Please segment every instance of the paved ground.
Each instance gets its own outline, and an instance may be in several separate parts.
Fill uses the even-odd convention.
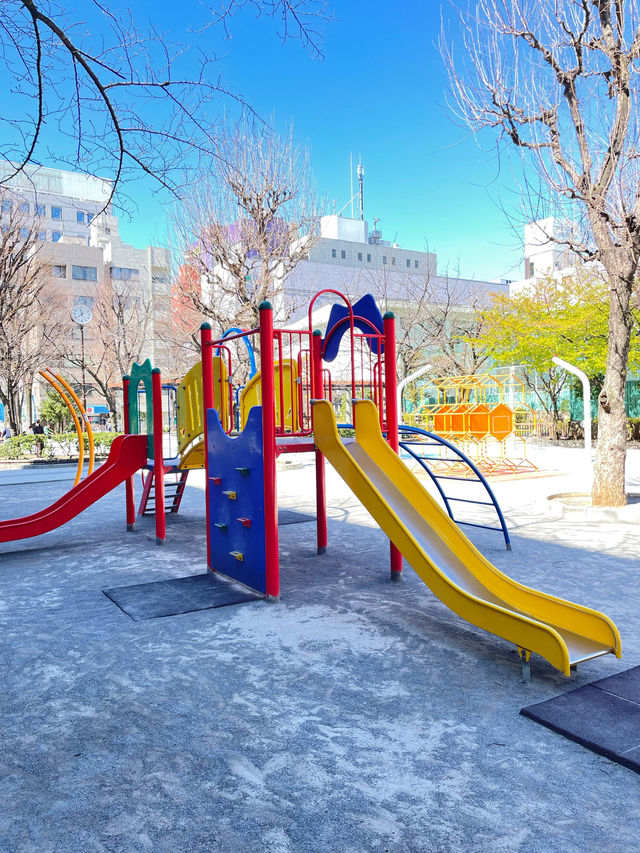
[[[510,646],[452,616],[407,567],[403,584],[388,583],[386,538],[335,476],[329,475],[330,554],[315,556],[313,523],[281,528],[282,598],[279,604],[255,603],[135,623],[101,593],[103,588],[195,573],[205,568],[202,477],[188,489],[182,517],[169,519],[167,546],[156,547],[151,519],[143,519],[135,533],[124,533],[123,492],[120,488],[64,528],[35,540],[0,547],[1,714],[0,785],[0,850],[4,853],[88,853],[148,851],[311,853],[506,851],[637,851],[640,828],[640,777],[521,717],[519,708],[640,663],[640,531],[634,524],[591,524],[553,517],[541,497],[572,488],[572,478],[553,477],[495,484],[507,515],[515,545],[508,553],[497,533],[472,530],[472,539],[499,568],[525,583],[601,609],[617,622],[623,638],[624,659],[602,658],[585,665],[568,681],[538,657],[532,664],[533,682],[523,686],[517,656]],[[53,472],[0,473],[0,517],[13,517],[41,508],[69,488],[73,473]],[[278,481],[284,506],[310,510],[312,467],[283,472]],[[579,451],[541,452],[548,467],[579,470]],[[629,484],[640,491],[640,453],[631,454]]]

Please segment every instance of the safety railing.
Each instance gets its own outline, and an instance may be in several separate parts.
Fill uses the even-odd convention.
[[[453,444],[440,436],[417,427],[400,425],[399,429],[400,437],[399,446],[405,452],[427,473],[437,490],[451,519],[457,524],[502,532],[507,549],[511,551],[511,542],[505,519],[497,500],[489,484],[472,460]],[[455,515],[452,504],[461,503],[493,508],[498,518],[499,526],[461,520]],[[452,481],[469,484],[476,482],[481,486],[486,494],[487,500],[479,500],[448,494],[443,484]],[[456,473],[450,462],[467,469],[466,476]],[[441,471],[449,469],[453,473],[438,473],[438,465]],[[428,448],[437,448],[437,452],[428,450]]]

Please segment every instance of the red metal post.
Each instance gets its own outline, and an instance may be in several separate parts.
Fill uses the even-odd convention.
[[[390,447],[397,453],[399,448],[398,437],[397,377],[396,368],[396,343],[395,320],[393,312],[386,312],[383,318],[384,342],[385,399],[387,434],[387,441]],[[390,575],[392,581],[399,581],[402,575],[403,563],[402,555],[393,543],[390,543]]]
[[[275,388],[273,342],[273,309],[269,302],[265,301],[260,304],[260,357],[263,445],[264,483],[265,552],[266,560],[266,595],[268,599],[277,599],[279,595],[279,557],[276,476],[276,434],[275,411]]]
[[[125,483],[126,497],[126,519],[127,531],[133,531],[135,528],[135,520],[136,516],[135,509],[135,501],[134,474],[126,479]],[[130,379],[128,375],[123,375],[123,427],[124,433],[128,435],[130,430],[129,409],[129,387]]]
[[[208,409],[214,408],[214,384],[212,354],[211,350],[212,328],[210,324],[206,322],[200,326],[201,340],[201,351],[203,386],[203,414],[204,436],[205,474],[206,537],[207,541],[207,566],[211,571],[215,571],[210,545],[210,478],[217,475],[209,469],[207,414]]]
[[[321,555],[326,553],[328,541],[326,501],[325,468],[325,460],[321,451],[315,450],[316,484],[317,534],[317,553]],[[320,399],[324,398],[322,360],[322,339],[320,330],[314,330],[312,337],[312,399]]]
[[[156,544],[164,544],[166,537],[165,502],[164,495],[164,472],[163,439],[162,390],[161,370],[153,367],[152,374],[153,437],[154,461],[154,487],[156,531]]]

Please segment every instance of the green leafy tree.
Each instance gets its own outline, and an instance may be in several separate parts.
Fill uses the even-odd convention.
[[[600,384],[606,369],[607,357],[609,310],[609,286],[600,276],[583,274],[561,280],[548,277],[537,282],[515,296],[494,296],[491,308],[482,311],[483,331],[477,342],[484,345],[498,365],[520,364],[526,382],[552,417],[556,437],[559,437],[560,398],[564,389],[572,380],[565,371],[552,365],[552,356],[558,355],[583,370],[590,379]],[[640,352],[637,346],[631,346],[630,368],[640,367]],[[640,329],[635,321],[632,338],[638,342]]]
[[[449,68],[453,95],[459,116],[473,132],[495,137],[501,163],[503,151],[513,151],[523,168],[522,203],[528,220],[538,220],[544,214],[572,220],[573,226],[561,228],[551,240],[582,261],[597,261],[607,273],[609,304],[607,367],[599,397],[598,430],[593,489],[594,505],[625,505],[626,420],[625,390],[634,325],[633,315],[640,269],[640,158],[640,4],[634,0],[476,0],[461,8],[456,39],[443,37],[443,52]]]
[[[45,422],[57,432],[63,432],[66,420],[69,414],[68,408],[59,395],[54,391],[50,390],[42,401],[40,405],[39,415],[41,420]]]

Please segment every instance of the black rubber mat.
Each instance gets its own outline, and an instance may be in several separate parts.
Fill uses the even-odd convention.
[[[640,774],[640,665],[607,678],[596,681],[552,699],[523,708],[521,714]]]
[[[135,621],[170,616],[258,600],[263,597],[215,573],[206,573],[175,579],[140,584],[103,590],[104,594]]]
[[[287,509],[278,509],[278,524],[283,525],[294,524],[312,521],[315,521],[315,517],[316,516]]]

